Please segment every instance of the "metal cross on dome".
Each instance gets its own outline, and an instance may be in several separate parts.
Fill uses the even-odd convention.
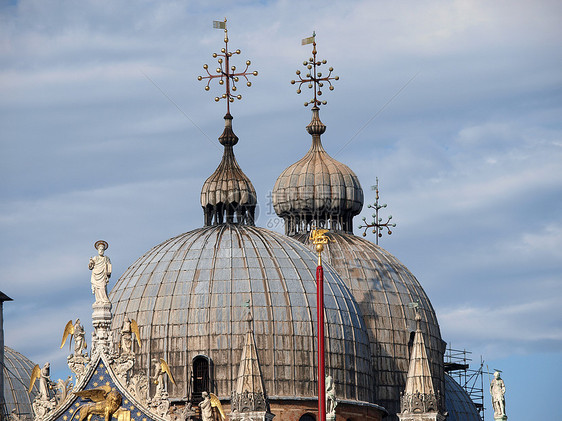
[[[364,216],[363,221],[365,225],[360,225],[358,229],[364,229],[363,236],[366,236],[368,228],[372,228],[372,232],[376,237],[376,243],[378,246],[379,239],[383,234],[385,228],[388,235],[392,235],[391,226],[392,228],[396,227],[396,223],[391,223],[392,217],[391,214],[383,224],[383,218],[379,216],[379,212],[382,208],[386,208],[388,204],[379,204],[379,182],[377,176],[376,181],[376,185],[372,186],[372,188],[375,192],[375,203],[372,205],[368,205],[368,208],[374,209],[375,211],[372,216],[373,218],[373,222],[369,224]]]
[[[216,74],[211,74],[208,69],[208,65],[204,64],[203,68],[207,71],[208,76],[198,76],[198,80],[208,79],[208,83],[205,87],[206,92],[210,90],[210,83],[212,79],[219,78],[219,85],[226,85],[225,93],[220,96],[215,97],[216,103],[222,99],[226,99],[227,103],[227,114],[230,114],[230,104],[235,98],[239,100],[243,97],[240,94],[236,95],[232,93],[237,91],[236,83],[240,81],[240,77],[245,77],[247,86],[250,87],[251,83],[247,76],[258,76],[258,71],[247,72],[251,64],[250,60],[246,60],[246,69],[242,72],[236,73],[236,66],[230,66],[230,58],[235,54],[241,54],[240,48],[233,52],[229,52],[228,47],[228,31],[226,27],[227,18],[222,21],[213,21],[213,28],[218,29],[224,29],[225,36],[224,37],[225,47],[221,49],[221,53],[213,53],[213,58],[219,57],[218,62],[220,66],[216,70]]]
[[[319,66],[327,64],[327,60],[317,60],[316,57],[317,52],[315,38],[316,35],[314,31],[312,36],[302,40],[302,45],[313,44],[312,56],[308,61],[304,61],[303,64],[307,68],[308,72],[304,79],[301,75],[301,71],[297,69],[296,73],[299,78],[299,81],[291,80],[291,84],[300,84],[297,90],[297,94],[301,94],[301,88],[304,83],[308,83],[308,88],[314,89],[314,98],[304,103],[304,107],[310,104],[314,106],[326,105],[327,101],[319,101],[317,97],[322,95],[322,90],[320,89],[324,86],[324,82],[328,82],[329,86],[329,90],[335,89],[331,82],[333,80],[339,80],[339,76],[332,76],[333,69],[331,66],[328,70],[329,72],[327,76],[322,77],[322,73],[318,71]]]

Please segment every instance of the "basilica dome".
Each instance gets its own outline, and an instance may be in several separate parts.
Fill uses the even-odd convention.
[[[320,136],[326,129],[320,121],[317,108],[312,108],[312,122],[306,127],[312,138],[312,146],[304,157],[284,170],[275,183],[273,201],[275,210],[285,223],[285,234],[311,247],[309,240],[310,231],[316,227],[330,228],[327,236],[331,239],[325,247],[324,258],[343,279],[361,308],[369,336],[375,384],[375,402],[385,407],[393,418],[400,410],[400,393],[404,391],[410,356],[410,350],[416,325],[413,306],[417,307],[422,318],[421,329],[428,338],[427,351],[436,390],[443,391],[443,363],[444,343],[441,338],[438,322],[430,301],[415,276],[394,256],[382,248],[363,238],[353,235],[353,217],[359,213],[363,205],[363,192],[356,175],[346,166],[332,158],[323,149]]]
[[[4,365],[3,369],[4,375],[4,397],[7,411],[10,415],[14,409],[16,415],[22,418],[33,418],[32,409],[32,403],[35,397],[38,393],[37,385],[35,384],[30,394],[28,388],[30,381],[32,371],[35,364],[23,355],[5,345],[4,350]]]
[[[400,393],[404,390],[414,332],[416,328],[415,315],[413,307],[415,304],[422,319],[421,328],[427,338],[426,345],[434,381],[435,389],[443,391],[443,356],[445,344],[442,340],[435,312],[428,297],[417,279],[397,258],[384,249],[361,237],[341,232],[330,232],[326,235],[332,240],[325,247],[324,260],[330,264],[343,279],[361,308],[369,336],[376,388],[376,402],[384,407],[392,413],[399,412]],[[301,234],[293,237],[306,244],[309,242],[307,234]]]
[[[253,317],[253,329],[259,351],[266,389],[270,397],[316,397],[316,343],[316,255],[298,241],[262,228],[236,224],[222,224],[194,230],[166,241],[154,247],[132,264],[117,282],[110,295],[114,311],[112,330],[118,335],[125,316],[136,320],[140,328],[142,347],[136,353],[138,360],[135,366],[148,368],[152,358],[165,358],[172,369],[177,385],[168,388],[172,399],[187,396],[193,384],[193,362],[199,355],[209,359],[213,367],[209,386],[218,396],[227,397],[232,389],[240,360],[246,326],[245,318],[249,308]],[[369,340],[359,306],[339,276],[327,265],[325,271],[326,368],[336,381],[340,398],[371,402],[374,388],[370,361]]]
[[[454,378],[447,374],[446,373],[444,378],[445,382],[445,403],[448,414],[447,421],[481,421],[481,418],[475,405],[466,391],[461,385],[456,382]]]

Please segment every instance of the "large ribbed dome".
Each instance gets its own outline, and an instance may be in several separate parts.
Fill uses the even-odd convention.
[[[245,317],[249,307],[253,315],[253,327],[267,391],[270,397],[316,397],[315,343],[316,315],[316,257],[303,243],[265,229],[237,224],[223,224],[195,230],[168,240],[153,248],[131,265],[115,285],[110,295],[114,310],[112,329],[117,337],[125,316],[136,320],[140,328],[142,347],[137,354],[136,368],[148,369],[151,358],[165,358],[171,367],[178,386],[168,385],[171,398],[187,397],[192,374],[191,361],[198,355],[209,356],[214,367],[213,391],[222,397],[228,396],[234,387],[247,324]],[[372,380],[368,337],[359,306],[341,279],[330,267],[325,266],[326,367],[338,386],[338,398],[373,402],[374,385]]]
[[[310,226],[313,221],[317,221],[321,227],[352,232],[352,218],[361,212],[363,204],[363,192],[358,179],[354,172],[348,167],[329,156],[322,146],[320,136],[325,130],[326,126],[320,121],[317,108],[313,108],[313,118],[307,129],[312,136],[312,146],[306,155],[300,160],[283,171],[276,181],[273,191],[273,203],[276,213],[285,220],[285,229],[287,236],[310,230]]]
[[[350,234],[329,232],[327,235],[333,240],[326,245],[323,257],[341,276],[359,304],[369,333],[376,386],[376,403],[382,405],[392,414],[399,412],[400,394],[404,390],[409,361],[409,346],[416,328],[415,315],[410,303],[418,302],[422,322],[422,329],[429,340],[426,343],[436,389],[443,391],[443,357],[444,347],[435,313],[430,301],[417,279],[397,258],[382,248],[362,238]],[[303,234],[293,237],[304,243],[308,243],[308,235]]]
[[[449,375],[445,373],[445,404],[448,414],[447,421],[481,421],[481,418],[475,405],[466,391]]]
[[[33,388],[31,394],[27,393],[33,368],[35,364],[27,358],[9,347],[4,346],[4,397],[8,414],[11,414],[13,409],[19,417],[33,419],[32,407],[32,403],[38,393],[37,384]]]

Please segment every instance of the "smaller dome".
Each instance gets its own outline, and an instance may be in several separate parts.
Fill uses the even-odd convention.
[[[239,141],[232,129],[232,116],[228,113],[225,117],[225,128],[219,140],[224,147],[224,152],[221,162],[213,174],[204,182],[201,192],[201,203],[205,218],[205,226],[215,225],[225,223],[242,223],[248,225],[254,225],[255,208],[257,203],[257,196],[254,187],[249,179],[244,173],[238,164],[234,155],[233,147]]]
[[[360,213],[363,205],[363,192],[357,176],[350,168],[329,156],[322,146],[320,136],[325,132],[326,126],[319,120],[319,109],[314,106],[312,121],[307,127],[307,131],[312,135],[312,146],[303,158],[283,171],[276,181],[273,191],[273,203],[276,213],[285,220],[285,228],[287,236],[309,231],[312,225],[352,233],[352,218]]]
[[[475,405],[466,391],[449,375],[445,373],[445,404],[448,414],[447,421],[481,421],[481,418]]]
[[[4,396],[7,413],[11,414],[14,409],[16,415],[22,418],[33,419],[32,407],[32,403],[38,393],[37,385],[34,386],[31,393],[27,393],[33,367],[37,365],[21,354],[6,346],[4,348]]]

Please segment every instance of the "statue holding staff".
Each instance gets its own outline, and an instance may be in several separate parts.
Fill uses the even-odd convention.
[[[108,256],[103,255],[105,251],[108,247],[108,243],[102,240],[100,240],[95,243],[94,247],[98,250],[98,255],[90,258],[88,267],[92,272],[91,278],[92,292],[95,297],[95,304],[105,303],[109,303],[109,299],[107,293],[107,286],[112,270],[111,262]]]

